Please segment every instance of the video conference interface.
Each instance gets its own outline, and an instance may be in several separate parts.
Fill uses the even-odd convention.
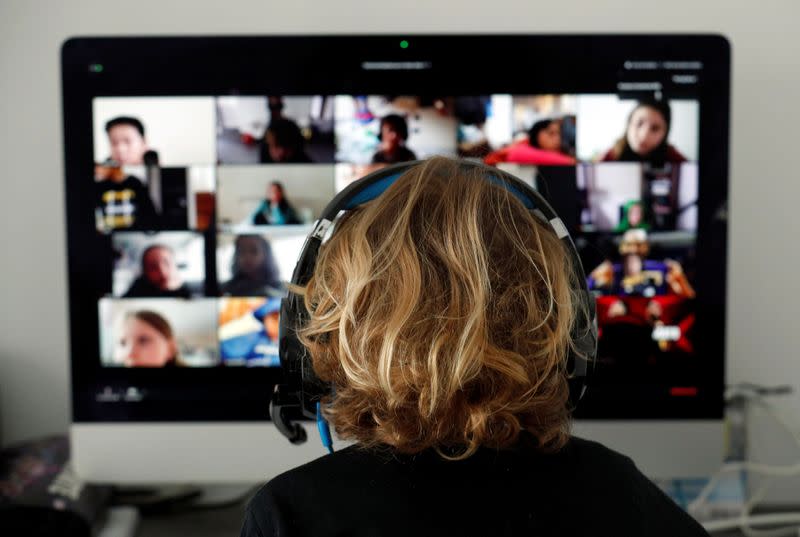
[[[476,159],[509,172],[541,191],[563,219],[579,248],[589,287],[597,298],[602,369],[614,382],[632,375],[685,385],[693,378],[695,350],[695,248],[697,231],[699,102],[660,95],[620,96],[615,94],[500,95],[430,97],[366,95],[155,97],[100,97],[93,100],[94,158],[94,224],[98,234],[107,238],[111,251],[102,270],[109,276],[98,292],[100,366],[110,368],[278,367],[278,310],[303,242],[327,202],[353,181],[386,165],[441,155]]]

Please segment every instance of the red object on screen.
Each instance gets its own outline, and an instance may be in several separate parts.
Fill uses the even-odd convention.
[[[536,148],[530,145],[526,139],[512,144],[489,154],[483,159],[486,164],[493,165],[503,162],[534,165],[573,165],[577,162],[573,158],[556,152]]]
[[[693,397],[698,395],[698,387],[671,387],[670,390],[670,395],[674,397]]]

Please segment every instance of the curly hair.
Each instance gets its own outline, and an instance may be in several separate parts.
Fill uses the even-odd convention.
[[[316,374],[334,385],[334,393],[324,401],[324,413],[341,438],[354,440],[365,447],[388,445],[405,454],[432,448],[448,459],[466,459],[482,446],[501,448],[513,445],[523,429],[533,434],[541,451],[555,451],[564,446],[569,436],[570,415],[565,357],[572,344],[571,331],[575,318],[575,273],[562,241],[505,188],[485,179],[488,167],[436,156],[406,171],[382,196],[347,213],[320,251],[315,270],[307,286],[292,289],[302,294],[311,319],[298,335],[310,352]]]

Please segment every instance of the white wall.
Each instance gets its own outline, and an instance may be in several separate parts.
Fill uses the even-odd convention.
[[[800,306],[797,241],[800,182],[797,171],[800,80],[798,65],[800,4],[796,0],[732,1],[563,0],[558,2],[452,0],[388,2],[369,0],[297,0],[293,2],[188,0],[120,2],[101,0],[63,2],[39,0],[3,0],[0,4],[0,202],[0,312],[0,398],[3,444],[67,428],[69,414],[62,155],[59,64],[59,46],[66,37],[81,35],[336,32],[503,32],[723,32],[733,43],[733,83],[731,223],[728,380],[773,384],[800,381],[800,362],[795,335]],[[753,438],[756,455],[790,458],[789,440],[765,423]],[[782,408],[796,419],[800,413],[800,394],[782,399]]]

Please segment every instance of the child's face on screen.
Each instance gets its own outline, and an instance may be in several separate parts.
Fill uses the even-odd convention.
[[[653,151],[663,142],[667,132],[667,124],[661,113],[655,109],[647,106],[643,106],[633,111],[627,131],[627,138],[628,144],[634,152],[640,155],[646,155]]]
[[[115,361],[128,367],[163,367],[176,355],[176,345],[174,341],[165,337],[162,333],[149,324],[134,316],[125,320],[115,348]]]
[[[263,323],[268,337],[273,341],[278,341],[279,331],[279,312],[275,312],[267,315],[264,319]]]
[[[109,142],[111,147],[111,158],[122,165],[143,165],[143,156],[147,149],[147,145],[145,140],[134,126],[125,124],[112,127],[108,133]]]
[[[639,204],[634,204],[629,207],[628,214],[628,220],[629,226],[634,227],[641,225],[643,222],[643,207]]]
[[[257,276],[259,269],[264,265],[265,259],[265,254],[258,240],[250,237],[242,237],[238,239],[236,251],[237,262],[240,272],[246,276],[253,277]]]
[[[623,260],[623,269],[625,276],[634,276],[638,275],[642,272],[643,268],[643,262],[641,257],[637,255],[626,255]]]
[[[280,186],[273,184],[271,184],[268,189],[268,197],[272,202],[276,203],[280,203],[283,199],[283,195]]]
[[[291,158],[292,152],[290,148],[281,145],[273,132],[268,130],[266,133],[265,137],[268,149],[271,159],[275,162],[286,162]]]
[[[400,136],[390,124],[383,124],[381,127],[381,147],[385,150],[392,150],[400,146],[401,142]]]
[[[556,121],[552,121],[548,127],[540,131],[537,135],[537,142],[539,147],[544,150],[553,151],[560,151],[561,147],[561,125]]]
[[[150,281],[153,285],[162,290],[174,290],[180,287],[182,283],[178,269],[172,251],[166,248],[159,247],[150,249],[143,258],[143,270],[146,279]]]

